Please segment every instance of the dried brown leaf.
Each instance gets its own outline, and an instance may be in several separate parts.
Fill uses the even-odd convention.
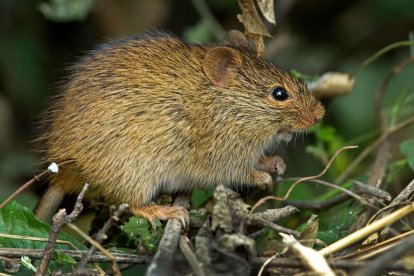
[[[245,33],[250,34],[254,34],[271,37],[269,36],[271,36],[265,27],[259,15],[253,0],[238,0],[238,3],[240,8],[242,12],[242,14],[237,16],[240,22],[244,25],[245,31]]]
[[[263,55],[265,51],[265,47],[264,40],[262,35],[254,34],[249,34],[248,36],[250,37],[254,44],[256,48],[256,50],[257,56],[261,56]]]
[[[355,80],[349,74],[337,72],[329,72],[322,75],[318,80],[308,83],[308,87],[313,91],[318,98],[333,98],[339,96],[346,95],[350,93],[353,87]]]
[[[257,0],[257,4],[262,14],[268,22],[272,23],[272,24],[276,25],[275,11],[274,6],[274,0]]]
[[[264,25],[260,17],[254,2],[254,0],[237,0],[242,13],[237,15],[238,20],[243,24],[245,29],[244,33],[253,41],[256,47],[256,51],[258,56],[262,56],[265,50],[264,39],[263,41],[263,36],[271,36]]]
[[[310,219],[308,220],[308,224],[305,229],[301,232],[299,239],[301,243],[305,246],[309,247],[313,247],[316,241],[319,227],[319,221],[317,217],[318,216],[312,215]]]

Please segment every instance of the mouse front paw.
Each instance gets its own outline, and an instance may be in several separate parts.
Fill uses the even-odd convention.
[[[256,170],[252,172],[250,176],[251,182],[254,186],[256,186],[262,190],[271,191],[273,187],[273,182],[272,178],[270,174],[264,171],[258,171]]]
[[[286,168],[286,165],[283,159],[279,156],[267,156],[269,157],[264,157],[259,160],[259,162],[258,166],[259,170],[271,173],[278,173],[276,174],[281,175],[285,172]]]

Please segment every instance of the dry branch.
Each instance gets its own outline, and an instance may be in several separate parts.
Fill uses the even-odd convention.
[[[412,235],[407,238],[403,240],[400,244],[389,250],[381,256],[376,259],[371,263],[356,273],[355,275],[378,275],[383,269],[387,267],[388,263],[392,261],[399,260],[404,254],[412,249],[414,245],[414,235]]]
[[[198,276],[205,276],[206,274],[203,269],[203,264],[198,261],[197,258],[194,253],[190,246],[190,242],[186,236],[182,235],[180,237],[179,246],[181,251],[187,260],[195,275]]]
[[[381,229],[386,226],[387,226],[404,217],[410,213],[414,211],[414,203],[412,203],[402,208],[401,208],[385,217],[349,235],[342,239],[337,241],[330,245],[319,251],[319,253],[325,256],[334,253],[363,239],[369,235]]]
[[[110,213],[112,213],[110,217],[99,232],[97,233],[96,242],[100,244],[104,241],[107,237],[106,233],[108,232],[112,225],[120,220],[120,216],[127,210],[129,206],[126,204],[122,204],[114,211]],[[83,257],[80,263],[80,264],[75,272],[75,274],[82,269],[85,269],[87,264],[89,260],[96,250],[96,246],[92,244],[89,250]]]
[[[32,259],[41,259],[44,254],[44,250],[38,249],[14,248],[0,248],[0,256],[11,258],[19,258],[22,256],[27,256]],[[116,262],[120,264],[142,264],[147,262],[151,258],[146,255],[141,255],[122,253],[112,253]],[[85,253],[85,251],[77,250],[62,250],[56,249],[54,251],[60,254],[65,254],[71,256],[74,260],[79,261],[81,260]],[[108,258],[108,257],[101,253],[96,252],[90,257],[89,261],[92,262],[111,263],[112,259]]]
[[[328,263],[332,268],[337,269],[345,269],[350,270],[357,269],[363,267],[368,266],[374,262],[370,261],[366,261],[344,260],[334,260],[336,259],[330,260],[328,258]],[[279,258],[274,258],[267,264],[267,268],[277,268],[281,269],[286,268],[302,268],[305,266],[301,262],[295,259],[278,257]],[[403,264],[399,263],[395,263],[393,264],[388,264],[384,269],[396,271],[413,271],[413,269],[407,269]],[[261,267],[269,258],[257,257],[252,260],[252,265],[257,269]]]
[[[256,208],[265,203],[266,201],[271,200],[275,200],[282,201],[287,199],[288,198],[295,187],[302,182],[303,182],[316,179],[324,175],[328,170],[338,155],[344,151],[350,149],[354,149],[358,147],[356,146],[347,146],[339,149],[329,161],[328,163],[322,171],[318,174],[313,176],[309,176],[301,178],[294,182],[292,185],[283,197],[269,196],[267,196],[259,200],[252,208],[250,212],[250,214],[252,214]]]
[[[26,189],[31,185],[36,182],[41,180],[44,177],[50,174],[51,173],[57,173],[57,169],[55,172],[54,170],[56,165],[56,169],[60,167],[73,162],[72,160],[68,160],[63,162],[58,165],[54,163],[53,163],[45,170],[37,175],[34,175],[33,178],[26,182],[3,202],[0,205],[0,209],[1,209],[20,193]],[[52,165],[55,165],[52,170],[51,167]]]
[[[183,228],[182,223],[178,220],[172,219],[168,221],[164,231],[164,234],[158,246],[158,249],[149,266],[147,270],[145,275],[149,276],[164,275],[172,275],[172,270],[174,257],[178,244],[181,232]],[[178,196],[174,202],[174,206],[177,206],[187,208],[189,207],[188,198],[187,196]]]
[[[60,209],[53,219],[53,223],[51,232],[49,236],[48,242],[45,248],[43,257],[40,263],[35,275],[37,276],[46,275],[46,270],[52,255],[54,246],[55,246],[58,235],[62,227],[67,223],[72,221],[78,217],[81,212],[83,208],[82,201],[85,194],[87,190],[89,185],[86,183],[77,198],[73,211],[68,215],[66,215],[66,209]]]

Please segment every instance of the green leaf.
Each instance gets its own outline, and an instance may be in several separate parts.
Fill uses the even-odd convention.
[[[269,241],[269,240],[273,238],[274,234],[274,231],[270,229],[266,229],[261,235],[256,238],[256,247],[259,254],[263,254],[267,249],[268,251]]]
[[[77,263],[71,256],[63,253],[59,253],[55,251],[53,253],[54,259],[58,264],[65,265],[72,265]]]
[[[319,221],[317,217],[319,217],[316,215],[312,215],[305,225],[303,231],[301,231],[299,240],[300,240],[302,245],[309,247],[313,247],[315,243],[319,227]]]
[[[1,233],[27,237],[42,238],[48,238],[51,228],[49,225],[37,219],[31,210],[20,204],[16,201],[12,201],[0,210],[0,247],[21,248],[43,249],[46,245],[46,241],[39,241],[28,239],[5,237],[1,236]],[[69,242],[79,249],[86,249],[86,247],[73,238],[66,234],[61,232],[58,238]],[[56,248],[61,249],[74,249],[68,245],[57,244]]]
[[[411,169],[414,170],[414,139],[410,139],[405,141],[400,144],[400,150],[405,156],[407,160],[407,162]]]
[[[317,236],[318,238],[328,245],[333,243],[343,237],[334,231],[330,230],[327,231],[320,231]]]
[[[351,203],[342,203],[332,208],[328,211],[319,214],[320,221],[320,225],[325,225],[324,229],[318,233],[317,237],[325,243],[330,244],[347,235],[348,234],[348,230],[352,223],[356,220],[363,209],[363,207],[359,205],[355,205]],[[322,228],[322,226],[319,227]]]
[[[202,190],[196,189],[192,191],[191,198],[191,206],[195,209],[197,209],[211,197],[213,193],[213,189]]]
[[[65,22],[77,20],[84,20],[87,16],[95,0],[50,0],[50,3],[43,2],[39,4],[39,9],[45,17],[51,20],[59,22]]]
[[[154,224],[155,228],[154,230],[151,229],[151,225],[146,219],[137,217],[130,217],[128,222],[124,224],[121,228],[127,235],[131,239],[135,242],[136,245],[142,244],[148,252],[154,252],[163,234],[162,224],[158,219]]]
[[[195,25],[191,27],[186,28],[184,31],[184,36],[188,41],[200,43],[212,41],[211,40],[213,37],[212,33],[210,29],[209,24],[206,20],[202,20]]]

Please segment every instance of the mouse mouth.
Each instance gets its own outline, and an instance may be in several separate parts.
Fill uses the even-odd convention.
[[[277,134],[277,138],[281,141],[289,142],[291,139],[293,135],[292,131],[293,130],[284,129],[280,130]]]

